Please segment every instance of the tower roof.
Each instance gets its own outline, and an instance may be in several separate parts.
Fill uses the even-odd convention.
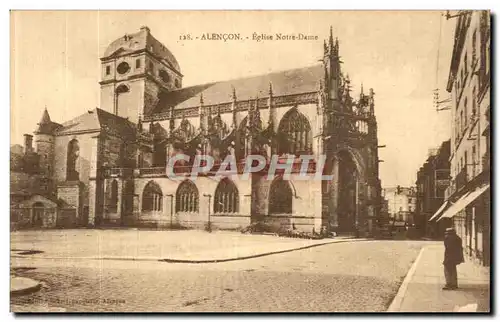
[[[39,123],[40,124],[46,124],[51,123],[51,121],[47,108],[45,108],[41,119]]]
[[[141,27],[139,32],[131,34],[126,34],[112,42],[107,48],[101,60],[104,60],[116,56],[120,56],[138,51],[145,50],[160,60],[164,62],[180,74],[180,67],[176,59],[169,49],[165,47],[162,43],[152,36],[149,28],[145,26]]]
[[[36,129],[35,134],[53,134],[56,129],[60,127],[60,124],[51,121],[47,108],[45,108],[40,121],[38,124],[38,128]]]

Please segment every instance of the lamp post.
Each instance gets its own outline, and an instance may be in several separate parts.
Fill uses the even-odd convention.
[[[203,194],[204,197],[208,197],[208,216],[207,231],[210,232],[211,232],[211,211],[210,213],[211,205],[211,199],[212,195],[210,194]]]
[[[173,196],[174,198],[173,194],[167,194],[166,197],[170,197],[170,228],[172,228],[173,224]]]

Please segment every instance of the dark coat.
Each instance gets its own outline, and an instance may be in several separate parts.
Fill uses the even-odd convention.
[[[444,239],[445,251],[443,265],[457,265],[464,262],[463,250],[462,245],[462,239],[458,235],[454,234],[446,234]]]

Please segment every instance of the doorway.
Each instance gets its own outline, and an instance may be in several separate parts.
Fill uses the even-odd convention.
[[[39,228],[43,227],[43,218],[45,213],[45,209],[43,203],[39,202],[37,202],[33,204],[33,209],[32,226],[35,228]]]

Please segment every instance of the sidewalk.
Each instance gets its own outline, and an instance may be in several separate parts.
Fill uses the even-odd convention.
[[[227,248],[188,254],[178,254],[168,258],[161,259],[161,261],[176,263],[208,263],[221,262],[246,259],[270,255],[309,248],[328,244],[344,242],[363,241],[367,239],[336,238],[338,239],[306,240],[296,239],[296,242],[292,243],[288,242],[256,245],[236,248]]]
[[[441,290],[445,283],[442,261],[445,247],[441,244],[424,247],[403,282],[398,293],[387,311],[392,312],[490,312],[489,296],[490,288],[490,282],[489,269],[478,265],[466,259],[466,262],[457,267],[459,289],[451,291]]]

